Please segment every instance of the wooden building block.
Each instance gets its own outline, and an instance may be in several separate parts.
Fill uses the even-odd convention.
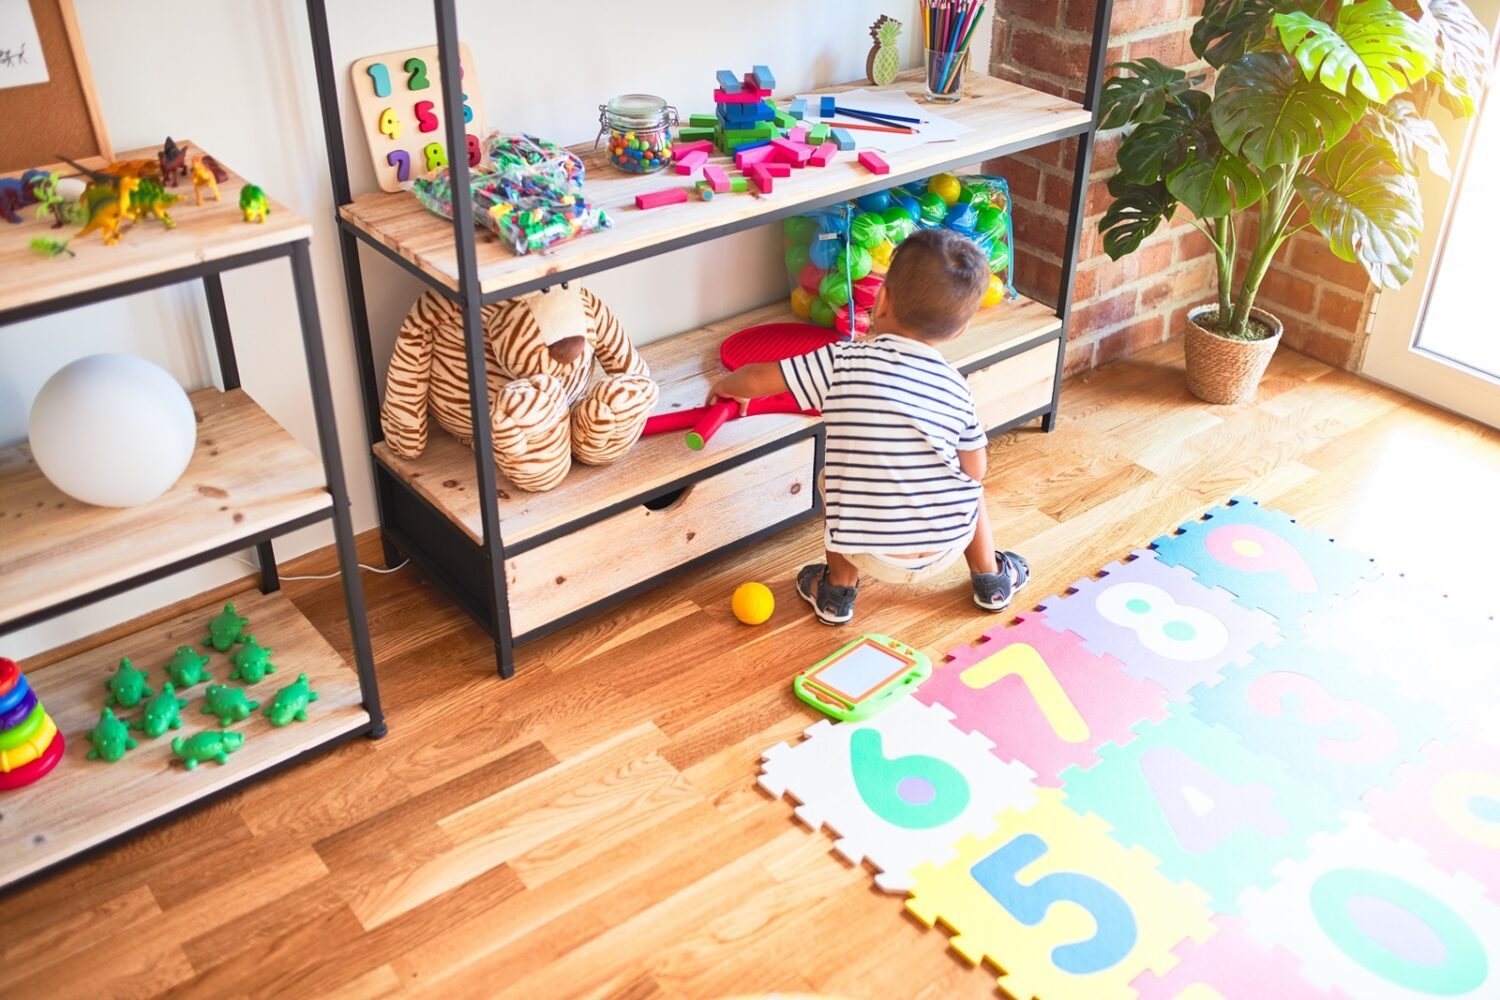
[[[804,143],[808,141],[809,131],[803,127],[797,127],[788,132],[787,138],[795,142]]]
[[[729,93],[721,89],[716,89],[713,93],[713,99],[716,104],[751,104],[760,103],[765,97],[770,96],[770,92],[742,88],[738,93]]]
[[[728,146],[735,147],[745,143],[764,139],[768,140],[776,137],[776,133],[773,127],[768,123],[763,123],[752,128],[734,129],[724,129],[722,135],[723,140]]]
[[[774,90],[776,84],[775,79],[768,67],[764,65],[755,65],[752,71],[757,84],[761,88],[767,90]]]
[[[695,150],[685,154],[676,156],[674,166],[676,174],[683,175],[690,175],[700,167],[707,163],[708,153],[701,150]]]
[[[749,169],[750,178],[761,193],[769,193],[773,191],[774,183],[772,175],[767,172],[764,165],[758,164]]]
[[[829,138],[831,130],[830,126],[825,123],[819,122],[807,130],[807,135],[804,141],[817,146]]]
[[[770,145],[772,141],[771,139],[759,139],[738,144],[734,148],[736,152],[744,151]]]
[[[680,141],[674,144],[673,149],[675,155],[679,156],[696,151],[702,151],[710,154],[715,147],[711,141],[703,140],[694,140],[696,141],[682,142]]]
[[[858,162],[873,174],[881,175],[888,174],[890,169],[887,163],[876,152],[869,150],[858,152]]]
[[[783,111],[777,111],[773,117],[778,128],[785,130],[789,130],[795,127],[797,120],[787,113]]]
[[[855,142],[852,136],[847,130],[835,127],[830,130],[830,137],[840,151],[850,151],[855,149]]]
[[[738,93],[741,89],[741,84],[740,80],[733,71],[725,70],[719,70],[716,74],[720,89],[728,93]]]
[[[749,177],[741,176],[737,176],[730,179],[730,190],[735,193],[743,193],[748,191],[750,183]]]
[[[701,180],[695,184],[694,188],[700,199],[706,201],[713,199],[715,192],[707,182]]]
[[[716,126],[719,120],[717,114],[711,113],[696,113],[689,116],[689,126],[696,128],[711,128]]]
[[[778,118],[778,114],[774,108],[762,102],[744,104],[725,104],[718,107],[716,117],[730,127],[741,127],[752,126],[759,122],[772,120]]]
[[[799,167],[805,165],[812,154],[812,149],[804,144],[793,142],[787,139],[773,139],[770,144],[775,151],[773,155],[775,160]]]
[[[703,175],[704,181],[716,194],[730,191],[730,180],[725,170],[719,166],[710,164],[703,167]]]
[[[716,128],[703,127],[679,128],[678,141],[697,141],[701,140],[712,141],[716,134]]]
[[[684,187],[674,187],[636,195],[635,202],[637,209],[646,210],[672,204],[683,203],[688,200],[688,189]]]
[[[794,118],[800,120],[804,118],[806,113],[806,101],[801,98],[796,98],[791,103],[788,109],[788,113]]]
[[[735,154],[735,166],[744,172],[756,164],[770,161],[774,152],[768,141],[766,144],[743,150]]]
[[[837,151],[835,144],[831,142],[824,142],[815,149],[808,160],[808,166],[819,167],[826,166],[833,158]]]
[[[825,96],[820,98],[820,104],[819,117],[826,118],[833,117],[836,113],[836,98],[832,96]]]
[[[764,170],[769,176],[776,177],[789,177],[791,172],[791,168],[788,164],[775,162],[766,162],[755,165],[760,169]]]

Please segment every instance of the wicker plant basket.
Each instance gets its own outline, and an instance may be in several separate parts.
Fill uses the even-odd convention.
[[[1211,332],[1197,322],[1198,318],[1217,309],[1216,305],[1201,305],[1188,313],[1185,343],[1187,386],[1193,395],[1207,402],[1218,404],[1235,404],[1247,401],[1254,396],[1260,380],[1281,338],[1283,326],[1275,316],[1258,308],[1251,307],[1251,316],[1264,323],[1274,331],[1271,337],[1256,341],[1230,339]]]

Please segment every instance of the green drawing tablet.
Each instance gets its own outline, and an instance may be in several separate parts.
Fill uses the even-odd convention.
[[[840,721],[861,721],[872,716],[914,689],[932,673],[931,659],[917,649],[884,635],[866,633],[799,674],[794,680],[794,692],[804,702]]]

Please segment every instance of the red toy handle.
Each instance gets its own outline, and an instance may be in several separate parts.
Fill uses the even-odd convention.
[[[734,400],[726,400],[715,403],[708,407],[686,436],[686,443],[691,450],[701,450],[712,436],[729,420],[739,415],[739,403]]]
[[[693,432],[688,435],[688,445],[695,450],[701,449],[710,437],[728,420],[738,418],[738,406],[732,400],[709,405],[665,412],[648,417],[643,432],[642,437],[687,430]],[[802,410],[789,392],[771,396],[756,398],[749,401],[746,415],[751,416],[779,413],[804,413],[816,416],[817,410]],[[715,421],[711,429],[704,430],[707,426],[710,421]],[[718,417],[720,410],[728,415]]]
[[[709,408],[702,406],[656,414],[648,418],[643,429],[642,436],[647,437],[659,434],[690,430]]]

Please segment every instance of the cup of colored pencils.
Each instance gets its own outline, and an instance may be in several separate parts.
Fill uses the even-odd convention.
[[[952,103],[961,99],[969,48],[985,9],[984,0],[921,0],[925,51],[926,95],[929,102]]]

